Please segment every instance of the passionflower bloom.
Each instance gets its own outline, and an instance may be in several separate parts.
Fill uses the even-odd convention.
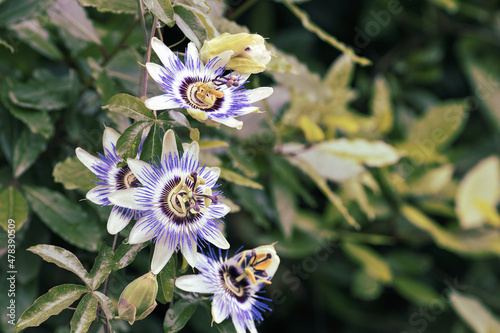
[[[185,64],[166,46],[158,38],[153,38],[152,47],[165,67],[152,63],[146,63],[148,72],[161,88],[165,94],[146,99],[145,104],[149,109],[160,110],[178,108],[185,108],[189,114],[199,121],[220,123],[230,127],[241,129],[243,122],[233,118],[258,111],[258,107],[252,106],[251,104],[262,99],[266,98],[272,94],[273,89],[269,87],[262,87],[247,91],[243,86],[249,75],[237,74],[224,74],[226,65],[234,51],[228,50],[210,59],[205,65],[201,62],[199,52],[193,43],[189,43],[185,53]]]
[[[170,130],[165,133],[163,140],[162,154],[159,161],[151,164],[135,159],[128,159],[127,164],[143,186],[113,193],[110,197],[110,201],[117,205],[131,209],[142,210],[141,216],[131,231],[128,242],[132,244],[138,244],[154,238],[155,247],[151,265],[151,269],[154,274],[158,274],[168,261],[178,246],[189,264],[194,267],[196,263],[197,246],[201,242],[209,242],[223,249],[229,248],[229,244],[221,232],[222,224],[221,218],[229,212],[230,208],[219,201],[220,191],[214,191],[220,172],[219,168],[200,167],[198,159],[199,151],[199,146],[196,141],[186,147],[182,156],[178,154],[174,132]]]
[[[140,184],[128,166],[118,167],[117,164],[124,161],[116,155],[116,144],[120,134],[110,127],[106,127],[103,136],[103,144],[104,154],[98,153],[99,157],[95,157],[81,148],[76,148],[76,155],[79,160],[98,177],[97,186],[92,189],[86,194],[86,198],[95,203],[103,206],[112,205],[109,199],[109,195],[118,191],[136,187]],[[121,231],[130,221],[137,214],[136,210],[114,206],[109,217],[107,224],[107,229],[110,234],[114,235]]]
[[[267,65],[271,59],[271,52],[266,49],[265,45],[265,41],[263,37],[257,34],[242,33],[234,34],[225,33],[208,41],[205,41],[200,51],[202,61],[206,62],[211,58],[227,50],[232,50],[233,54],[226,66],[226,69],[231,69],[241,73],[259,73],[265,70]]]
[[[265,284],[269,284],[278,267],[280,261],[272,244],[241,252],[230,258],[223,258],[220,250],[218,258],[213,250],[209,251],[208,256],[200,254],[196,267],[201,274],[181,276],[177,279],[175,285],[182,290],[199,293],[208,293],[213,294],[212,303],[212,317],[215,322],[220,323],[230,315],[238,333],[245,333],[247,328],[252,333],[257,333],[254,321],[260,322],[263,318],[262,312],[271,310],[262,300],[269,300],[257,294]]]

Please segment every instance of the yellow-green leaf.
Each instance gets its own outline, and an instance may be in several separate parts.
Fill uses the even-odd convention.
[[[9,230],[19,230],[22,226],[28,219],[28,204],[26,200],[21,191],[16,188],[12,186],[8,187],[0,192],[0,224],[5,231],[9,232]]]
[[[221,170],[220,178],[233,183],[237,185],[242,186],[249,187],[261,190],[263,189],[263,186],[260,184],[235,172],[224,168],[220,168]]]
[[[381,282],[385,283],[389,283],[393,280],[392,273],[389,266],[378,254],[368,247],[359,244],[351,243],[345,242],[347,243],[343,243],[343,250],[354,260],[361,264],[365,270],[368,275]]]
[[[440,299],[440,295],[432,288],[416,279],[403,277],[395,277],[394,282],[394,287],[398,292],[401,295],[410,301],[420,305],[424,306],[437,299]]]
[[[450,300],[453,307],[459,316],[477,333],[487,333],[500,332],[500,322],[498,318],[492,314],[490,310],[483,305],[482,302],[474,297],[454,291],[450,293]]]
[[[221,140],[200,140],[199,142],[200,150],[216,148],[223,147],[227,147],[230,145],[226,142]]]
[[[389,132],[392,127],[394,121],[393,110],[391,105],[389,88],[385,80],[381,76],[375,80],[374,93],[372,101],[372,109],[375,120],[376,126],[377,131],[382,134]]]
[[[57,182],[62,183],[66,189],[70,190],[75,189],[79,189],[87,191],[93,188],[96,184],[91,180],[96,178],[91,171],[87,168],[75,157],[69,157],[65,160],[57,163],[53,171],[54,180]]]
[[[313,142],[322,141],[325,139],[325,135],[321,128],[319,127],[317,123],[313,122],[309,117],[303,115],[299,119],[299,125],[302,130],[303,131],[307,141],[309,142]]]
[[[470,170],[459,184],[456,195],[456,205],[455,209],[458,217],[463,228],[469,228],[480,227],[488,218],[488,210],[495,209],[495,207],[500,200],[500,158],[493,156],[479,162],[472,170]]]

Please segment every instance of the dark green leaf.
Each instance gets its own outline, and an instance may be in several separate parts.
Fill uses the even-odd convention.
[[[203,41],[210,39],[207,33],[207,30],[201,19],[195,14],[195,9],[189,6],[181,5],[177,5],[173,7],[175,12],[174,18],[177,25],[188,38],[200,49]]]
[[[21,107],[47,111],[59,110],[67,106],[67,93],[70,87],[68,77],[58,77],[45,75],[42,79],[33,79],[25,83],[16,83],[9,89],[8,96],[14,104]]]
[[[38,326],[49,318],[50,316],[58,314],[69,306],[75,301],[80,298],[81,295],[89,291],[87,287],[79,285],[69,284],[65,284],[54,287],[45,294],[39,297],[20,317],[16,326],[16,332],[20,331],[28,327],[34,327]]]
[[[156,121],[153,126],[151,126],[150,130],[144,142],[140,158],[144,161],[149,162],[155,161],[159,157],[161,156],[162,150],[162,145],[160,137],[160,126]]]
[[[139,244],[134,244],[122,243],[117,249],[114,254],[113,260],[114,264],[113,270],[118,270],[123,268],[131,264],[139,252],[141,250],[149,244],[147,242]]]
[[[0,39],[0,45],[5,47],[10,50],[11,53],[14,53],[14,48],[9,43],[2,39]]]
[[[27,125],[33,133],[41,134],[48,139],[52,134],[53,130],[53,126],[52,121],[49,115],[46,111],[42,111],[22,108],[16,105],[10,100],[8,96],[8,92],[14,85],[11,79],[5,79],[5,87],[3,85],[0,93],[0,97],[3,104],[10,112],[12,116],[18,119]]]
[[[102,235],[102,231],[95,220],[89,217],[79,204],[72,203],[60,193],[42,187],[24,186],[25,194],[32,208],[44,223],[54,232],[70,243],[84,249],[91,251],[97,251]]]
[[[87,191],[93,188],[96,184],[91,180],[96,178],[91,171],[87,168],[79,161],[77,157],[69,157],[64,161],[58,162],[54,168],[53,173],[54,179],[55,181],[63,184],[66,189],[70,190],[75,189],[79,189]]]
[[[212,324],[217,328],[220,333],[236,333],[236,329],[235,329],[234,325],[231,320],[225,320],[219,324],[215,323]]]
[[[173,256],[166,265],[160,272],[158,278],[158,293],[157,298],[161,303],[165,304],[171,301],[174,292],[174,288],[176,268],[176,263],[175,256]]]
[[[84,6],[89,6],[96,7],[99,11],[106,12],[120,13],[135,14],[137,13],[137,1],[133,0],[79,0],[80,4]]]
[[[114,306],[112,301],[109,297],[102,293],[98,291],[94,291],[93,293],[97,298],[99,303],[105,314],[106,318],[111,319],[114,317]]]
[[[4,26],[19,22],[39,16],[45,12],[56,0],[37,1],[25,0],[4,0],[0,6],[0,26]]]
[[[78,305],[73,316],[71,320],[71,333],[83,333],[87,332],[90,326],[96,317],[96,313],[98,302],[97,297],[90,293],[85,295]]]
[[[21,175],[35,163],[39,156],[46,148],[46,139],[42,136],[38,134],[33,133],[26,128],[22,133],[16,144],[14,152],[13,161],[13,173],[14,177],[18,177]]]
[[[114,264],[113,257],[113,252],[111,248],[103,244],[99,253],[95,260],[94,265],[89,275],[90,279],[92,279],[91,286],[92,290],[96,290],[109,275],[112,269]]]
[[[169,27],[173,27],[175,24],[174,17],[174,10],[172,4],[170,0],[142,0],[148,9]]]
[[[418,305],[424,306],[428,304],[437,299],[440,299],[440,295],[433,289],[426,284],[423,283],[418,280],[410,278],[398,277],[394,281],[394,287],[398,292],[399,294]]]
[[[190,299],[180,299],[171,306],[167,312],[165,318],[163,325],[164,331],[166,333],[172,333],[179,332],[186,324],[194,313],[199,304],[198,300]]]
[[[28,251],[38,255],[43,259],[48,262],[53,263],[62,268],[72,272],[78,276],[83,282],[89,286],[91,286],[91,280],[89,274],[83,266],[78,258],[71,252],[63,248],[51,245],[40,244],[32,247],[28,248]]]
[[[141,100],[133,96],[126,94],[119,94],[114,96],[109,100],[107,105],[102,107],[105,109],[109,109],[110,111],[120,113],[135,120],[140,121],[155,120],[154,114],[151,110],[147,108]]]
[[[151,126],[151,122],[145,121],[138,121],[134,123],[124,131],[118,140],[116,146],[116,151],[117,155],[122,157],[125,162],[129,158],[136,158],[140,145],[142,137],[143,130],[150,126]]]
[[[50,38],[49,32],[41,26],[39,20],[35,19],[27,20],[11,26],[10,28],[16,32],[19,38],[29,45],[35,50],[51,59],[56,60],[60,60],[63,58],[63,54],[61,52],[53,42]]]
[[[8,232],[9,228],[18,231],[27,220],[29,211],[27,202],[23,195],[21,191],[16,188],[12,186],[7,187],[9,188],[3,189],[0,193],[0,225]],[[12,219],[14,224],[10,223]]]

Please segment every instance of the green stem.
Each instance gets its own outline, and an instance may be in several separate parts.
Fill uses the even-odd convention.
[[[111,272],[106,279],[103,291],[104,296],[105,295],[107,295],[109,287]],[[116,247],[118,238],[118,234],[116,234],[113,241],[112,250],[113,254],[114,254]],[[106,323],[104,327],[104,329],[105,333],[109,333],[109,328],[110,324],[109,320],[106,315]]]
[[[145,59],[145,63],[149,62],[151,57],[151,43],[153,36],[154,38],[155,31],[158,21],[158,17],[154,16],[153,24],[147,45],[147,49]],[[145,97],[147,93],[148,74],[147,69],[146,67],[143,67],[141,78],[140,83],[141,81],[141,86],[140,91],[139,98]],[[154,109],[154,113],[156,116],[156,112]]]
[[[237,8],[230,14],[226,17],[230,20],[234,20],[244,13],[246,11],[252,7],[258,0],[246,0],[248,1],[244,1],[242,5]]]

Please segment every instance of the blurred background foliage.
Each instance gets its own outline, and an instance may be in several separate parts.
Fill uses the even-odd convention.
[[[276,93],[261,105],[268,112],[245,116],[243,130],[215,129],[177,115],[176,131],[185,143],[200,133],[203,163],[222,167],[221,185],[234,210],[225,219],[227,236],[234,252],[241,244],[248,248],[274,242],[282,263],[266,293],[274,312],[265,314],[259,332],[500,332],[499,268],[500,242],[500,159],[500,1],[490,0],[391,0],[290,2],[261,0],[208,1],[209,15],[203,1],[175,1],[175,22],[162,28],[165,43],[182,52],[188,42],[184,37],[189,26],[201,42],[212,35],[207,17],[220,33],[246,31],[263,35],[275,55],[266,72],[252,76],[248,87],[273,85]],[[102,132],[105,124],[123,132],[131,120],[101,107],[116,93],[138,94],[140,73],[145,51],[136,1],[86,0],[0,0],[0,184],[0,250],[2,271],[7,271],[7,219],[16,219],[17,316],[52,287],[67,283],[82,284],[76,276],[25,250],[36,244],[53,244],[72,251],[89,271],[102,242],[111,246],[112,237],[106,234],[105,224],[110,211],[81,199],[92,186],[92,175],[73,156],[76,146],[91,152],[102,151]],[[111,273],[109,297],[115,302],[126,284],[149,270],[149,248],[143,249],[128,268]],[[161,303],[149,317],[131,326],[124,321],[114,322],[118,332],[169,332],[165,314],[170,305]],[[200,305],[182,332],[218,332],[225,328],[210,326],[210,314]],[[66,310],[27,332],[68,332],[72,311]],[[8,298],[1,294],[2,332],[12,329],[6,316]],[[333,47],[332,35],[362,58],[353,58]],[[148,95],[156,94],[159,89],[149,80]],[[102,325],[96,322],[89,331],[103,332]],[[6,279],[0,279],[2,293],[8,288]],[[131,225],[120,236],[126,237]]]

